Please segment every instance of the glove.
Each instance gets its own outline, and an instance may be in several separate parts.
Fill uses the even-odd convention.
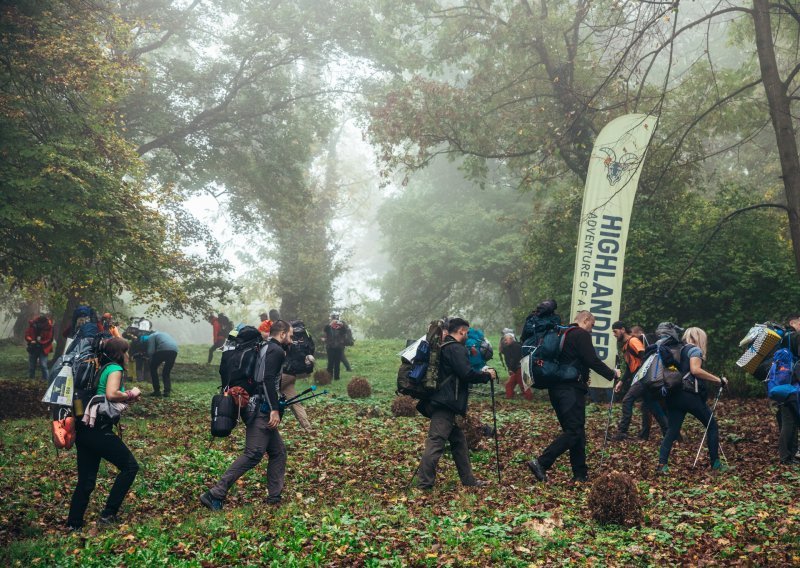
[[[721,386],[720,388],[725,389],[729,388],[728,387],[729,382],[727,378],[723,377],[721,377]]]
[[[305,358],[305,363],[306,365],[310,365],[314,363],[315,361],[315,359],[313,355],[307,355]]]

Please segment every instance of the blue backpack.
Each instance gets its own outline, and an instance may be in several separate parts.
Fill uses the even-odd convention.
[[[794,357],[789,349],[783,348],[775,352],[772,363],[766,380],[768,397],[773,400],[780,402],[784,401],[790,396],[800,392],[800,385],[796,384],[793,379],[793,371],[795,363]]]
[[[485,336],[482,330],[473,328],[469,328],[465,345],[467,349],[471,368],[476,371],[481,371],[486,364],[493,356],[493,350],[491,345]]]

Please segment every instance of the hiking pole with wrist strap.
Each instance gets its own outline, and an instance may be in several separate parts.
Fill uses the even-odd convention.
[[[711,414],[698,450],[692,467],[695,468],[697,463],[708,433],[709,428],[714,417],[716,408],[721,395],[723,390],[723,385],[721,384],[717,394],[715,398],[714,404],[711,410]],[[727,464],[727,458],[726,461]]]
[[[498,477],[498,483],[501,483],[501,474],[499,450],[499,445],[497,424],[495,402],[495,398],[494,379],[497,378],[497,373],[495,369],[491,369],[494,371],[494,378],[490,378],[490,389],[492,404],[493,422],[495,446],[497,475]]]

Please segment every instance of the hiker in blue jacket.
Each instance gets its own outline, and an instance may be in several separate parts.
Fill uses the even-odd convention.
[[[148,335],[142,336],[141,340],[146,348],[148,358],[150,362],[150,371],[153,390],[150,396],[162,396],[158,372],[158,368],[163,362],[163,379],[164,385],[163,396],[168,397],[171,393],[171,372],[178,354],[178,346],[176,341],[168,333],[156,331]]]

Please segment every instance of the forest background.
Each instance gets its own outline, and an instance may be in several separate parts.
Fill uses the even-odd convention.
[[[267,306],[321,327],[331,309],[340,310],[361,334],[372,337],[415,337],[431,317],[459,312],[493,333],[522,319],[544,297],[568,306],[584,178],[595,134],[611,119],[631,111],[659,115],[635,204],[626,260],[622,318],[651,328],[664,319],[707,329],[712,360],[729,364],[737,355],[737,343],[754,321],[781,320],[800,306],[800,172],[796,143],[800,26],[796,2],[624,2],[432,1],[405,2],[301,0],[295,2],[218,0],[47,0],[3,3],[0,81],[0,267],[3,308],[13,320],[8,329],[18,339],[33,312],[50,311],[61,326],[79,301],[114,310],[120,319],[144,313],[161,318],[189,317],[180,326],[210,332],[203,319],[212,308],[249,322]],[[195,218],[199,198],[219,212],[211,221]]]

